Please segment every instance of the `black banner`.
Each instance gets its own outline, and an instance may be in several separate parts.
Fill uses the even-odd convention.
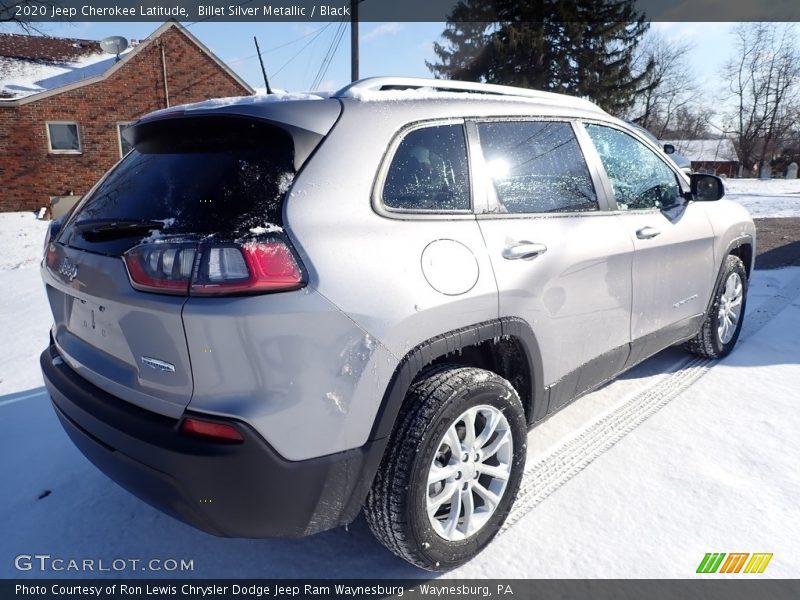
[[[299,600],[396,598],[458,600],[468,598],[495,598],[535,600],[577,600],[581,599],[604,600],[672,600],[750,600],[757,598],[776,600],[795,600],[800,597],[800,580],[724,579],[710,578],[687,580],[476,580],[454,579],[410,580],[112,580],[0,580],[0,595],[2,599],[75,600],[97,599],[104,600],[137,600],[158,598],[178,600],[189,599],[218,600],[260,600],[273,598]]]
[[[65,21],[89,22],[96,21],[148,21],[159,22],[172,18],[182,22],[213,21],[247,22],[251,21],[318,22],[348,20],[352,17],[352,0],[43,0],[0,0],[0,21],[52,22]],[[634,8],[650,21],[708,22],[721,21],[800,21],[800,3],[796,0],[771,0],[767,3],[750,0],[694,0],[688,3],[677,0],[634,0]],[[492,21],[492,1],[488,0],[476,11],[461,11],[459,15],[452,14],[459,0],[359,0],[358,5],[358,20],[366,22],[412,22],[457,20],[464,21],[477,20]],[[534,8],[540,18],[565,19],[557,0],[541,0]],[[592,11],[584,12],[579,20],[592,20]]]

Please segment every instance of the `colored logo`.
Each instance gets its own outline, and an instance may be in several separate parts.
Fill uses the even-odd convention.
[[[696,572],[704,574],[720,573],[731,574],[736,573],[759,574],[764,572],[767,566],[773,557],[773,553],[706,553],[704,557],[697,568]]]

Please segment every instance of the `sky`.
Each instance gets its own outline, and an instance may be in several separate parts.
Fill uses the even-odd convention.
[[[272,87],[293,91],[308,91],[316,80],[316,89],[329,90],[340,88],[350,81],[350,33],[348,24],[343,25],[341,41],[332,60],[325,64],[325,59],[335,40],[340,23],[243,23],[202,22],[187,25],[193,34],[254,87],[265,87],[252,38],[257,35]],[[361,77],[383,75],[431,77],[424,61],[434,61],[433,43],[439,40],[444,27],[444,23],[361,23],[360,28],[360,73]],[[720,83],[715,74],[723,65],[731,50],[730,23],[654,23],[652,27],[666,37],[692,42],[691,64],[705,94],[712,96]],[[43,31],[52,36],[100,39],[112,35],[121,35],[129,39],[144,39],[158,27],[158,23],[101,23],[78,22],[62,24],[41,24]],[[1,31],[11,31],[6,25]]]
[[[310,90],[336,35],[340,23],[246,23],[202,22],[194,25],[186,24],[194,35],[254,87],[265,87],[252,36],[257,36],[272,87],[294,91]],[[442,23],[361,23],[360,28],[360,56],[361,76],[381,75],[430,76],[424,62],[433,58],[432,43],[438,39],[444,27]],[[39,28],[50,36],[101,39],[110,35],[121,35],[129,39],[144,39],[158,27],[159,23],[103,23],[78,22],[62,24],[41,24]],[[337,89],[350,82],[350,25],[345,23],[340,44],[317,87],[324,90]],[[0,31],[12,31],[8,25]]]
[[[252,36],[257,36],[271,87],[287,91],[336,90],[350,82],[350,38],[349,23],[327,22],[286,23],[252,22],[243,23],[213,22],[185,23],[189,30],[254,88],[265,88]],[[360,77],[385,75],[423,77],[433,76],[424,63],[435,60],[433,43],[440,40],[445,23],[431,22],[396,22],[360,23]],[[730,32],[737,23],[715,22],[656,22],[651,25],[652,30],[668,40],[688,42],[692,47],[689,63],[699,90],[695,104],[703,109],[727,105],[726,86],[719,73],[733,51],[733,38]],[[41,30],[50,36],[100,39],[112,35],[121,35],[129,39],[142,39],[151,34],[160,24],[150,22],[75,22],[40,24]],[[709,124],[712,131],[722,129],[723,111],[719,111]],[[10,25],[0,25],[0,32],[13,31]],[[325,60],[335,46],[336,51],[331,59]],[[336,37],[342,37],[336,47]]]

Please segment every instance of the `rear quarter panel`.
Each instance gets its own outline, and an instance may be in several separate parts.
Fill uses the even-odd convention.
[[[285,209],[287,230],[298,248],[310,273],[309,285],[329,300],[379,341],[398,359],[420,343],[440,334],[497,317],[497,288],[482,236],[474,216],[468,215],[442,219],[406,220],[378,215],[372,208],[372,193],[378,170],[391,140],[407,121],[450,117],[447,111],[420,114],[416,119],[404,116],[405,107],[377,101],[354,107],[358,114],[348,115],[349,106],[345,106],[343,117],[296,181]],[[440,293],[430,285],[422,271],[422,253],[435,240],[455,240],[469,249],[477,264],[478,278],[466,292],[455,295]]]
[[[247,297],[213,298],[190,297],[184,306],[183,317],[195,384],[190,408],[197,411],[243,419],[256,428],[279,454],[289,460],[301,460],[330,454],[363,445],[370,429],[363,416],[372,414],[394,369],[396,363],[383,346],[317,292],[307,288],[291,292]]]

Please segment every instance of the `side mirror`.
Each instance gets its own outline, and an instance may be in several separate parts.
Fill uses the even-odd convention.
[[[674,154],[676,151],[674,145],[670,144],[664,144],[663,149],[665,153],[666,154],[671,155],[669,154]]]
[[[690,175],[692,199],[700,201],[715,201],[721,199],[725,193],[724,184],[721,178],[714,175],[706,174],[694,173]]]

